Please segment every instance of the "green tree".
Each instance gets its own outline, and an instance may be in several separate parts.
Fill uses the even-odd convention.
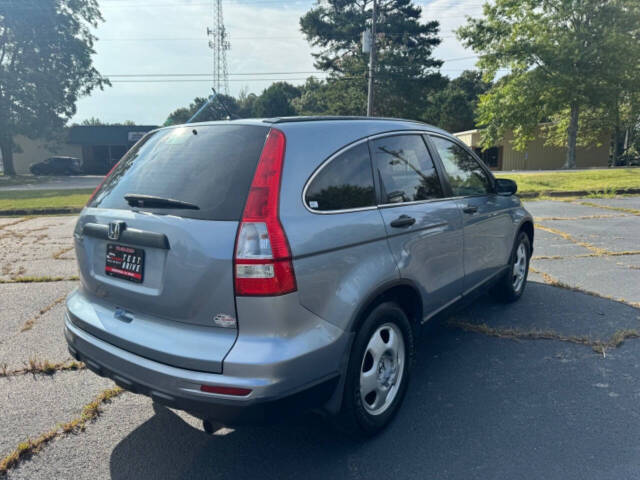
[[[13,163],[14,135],[23,134],[32,138],[43,136],[62,127],[76,112],[76,102],[79,97],[87,95],[96,88],[103,88],[110,83],[93,67],[92,57],[96,38],[91,34],[91,27],[96,27],[102,20],[97,0],[1,0],[0,5],[0,145],[5,173],[11,175],[16,174]]]
[[[299,96],[301,92],[299,88],[292,85],[286,82],[275,82],[262,92],[262,94],[256,98],[253,107],[253,116],[261,117],[293,116],[297,113],[293,105],[293,100]]]
[[[557,128],[563,127],[568,156],[564,167],[575,168],[581,113],[591,109],[604,108],[613,93],[622,85],[629,86],[633,77],[637,78],[639,65],[638,29],[640,24],[640,3],[635,0],[497,0],[491,4],[485,4],[483,18],[468,19],[467,24],[458,30],[458,35],[464,44],[480,54],[478,65],[488,79],[494,79],[502,68],[507,73],[496,82],[489,92],[481,96],[478,111],[478,122],[486,128],[484,144],[489,146],[504,136],[505,130],[512,129],[514,133],[514,146],[522,150],[534,136],[540,122],[554,120]]]
[[[244,88],[240,92],[237,99],[238,111],[238,118],[249,118],[253,116],[254,107],[256,99],[258,98],[256,94],[250,93]]]
[[[227,109],[234,118],[238,116],[239,107],[235,98],[229,95],[219,94],[217,98],[194,119],[195,122],[223,120],[229,116]],[[196,97],[192,103],[187,107],[181,107],[170,113],[164,124],[165,126],[176,125],[185,123],[207,102],[207,98],[201,97]],[[226,108],[223,107],[223,103]]]
[[[134,126],[137,124],[131,120],[127,120],[123,122],[117,122],[113,123],[105,122],[96,117],[91,117],[80,122],[79,126]]]
[[[486,93],[491,85],[483,80],[481,72],[477,71],[466,70],[458,77],[448,82],[445,88],[435,93],[424,115],[424,120],[448,131],[456,132],[468,130],[475,128],[475,117],[479,96]]]
[[[377,67],[375,74],[375,113],[379,115],[418,118],[422,113],[428,92],[443,85],[438,71],[442,63],[432,57],[432,51],[441,42],[437,36],[439,25],[436,21],[421,23],[421,9],[410,0],[379,1],[376,28]],[[371,24],[372,10],[372,0],[327,0],[318,3],[300,19],[301,29],[313,47],[320,50],[314,54],[316,68],[330,73],[327,83],[327,93],[337,101],[349,100],[349,114],[360,114],[366,109],[368,54],[362,53],[362,34],[365,26]],[[342,108],[330,103],[329,108]],[[351,87],[345,87],[347,81]],[[348,90],[348,97],[343,93]]]
[[[299,115],[366,115],[366,92],[361,85],[343,77],[334,76],[325,81],[322,81],[312,77],[301,87],[301,95],[291,102]]]

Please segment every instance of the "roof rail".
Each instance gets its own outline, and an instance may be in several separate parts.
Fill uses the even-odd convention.
[[[398,121],[416,123],[423,125],[427,125],[425,123],[420,121],[388,117],[378,117],[356,116],[295,116],[293,117],[283,117],[267,118],[263,119],[263,122],[272,124],[289,123],[309,122],[320,121],[360,121],[364,120],[369,121]]]

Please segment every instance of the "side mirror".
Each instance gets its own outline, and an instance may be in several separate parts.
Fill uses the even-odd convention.
[[[496,178],[496,194],[503,196],[509,196],[514,195],[517,191],[517,183],[513,180],[501,178]]]

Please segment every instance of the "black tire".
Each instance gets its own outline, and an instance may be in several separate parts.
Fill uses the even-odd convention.
[[[527,234],[521,231],[516,238],[510,258],[508,269],[504,276],[496,283],[492,290],[492,294],[497,300],[506,303],[516,302],[522,295],[525,289],[527,282],[531,252],[531,245]],[[525,265],[523,277],[521,283],[516,282],[514,274],[514,267],[518,259],[518,252],[521,245],[524,247],[525,256]]]
[[[344,394],[341,411],[335,418],[336,426],[340,429],[355,436],[368,437],[376,434],[386,427],[393,418],[401,406],[409,381],[409,376],[414,358],[414,336],[412,327],[404,311],[396,304],[392,302],[385,302],[375,307],[369,314],[357,333],[353,344],[345,380]],[[374,414],[370,412],[372,406],[363,404],[367,401],[362,399],[360,384],[360,375],[363,368],[367,371],[378,371],[379,363],[373,366],[373,360],[365,362],[365,354],[374,359],[367,350],[370,342],[375,334],[379,334],[383,342],[388,343],[390,338],[385,342],[384,337],[385,328],[393,333],[401,333],[404,349],[404,358],[402,362],[402,373],[398,368],[390,370],[399,372],[387,390],[396,389],[392,399],[382,412]],[[389,352],[385,352],[385,358],[394,357]]]

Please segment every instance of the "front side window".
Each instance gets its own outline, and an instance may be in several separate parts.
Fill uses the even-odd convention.
[[[476,159],[460,146],[449,140],[439,137],[430,137],[441,159],[450,184],[454,196],[486,195],[491,192],[491,181]]]
[[[375,193],[369,151],[366,143],[362,143],[341,154],[329,162],[316,176],[312,181],[306,191],[305,202],[309,208],[319,211],[331,211],[361,208],[375,206]]]
[[[374,166],[380,178],[382,200],[383,204],[399,203],[428,200],[442,197],[441,185],[431,157],[421,136],[417,135],[397,135],[372,140],[372,151]]]

